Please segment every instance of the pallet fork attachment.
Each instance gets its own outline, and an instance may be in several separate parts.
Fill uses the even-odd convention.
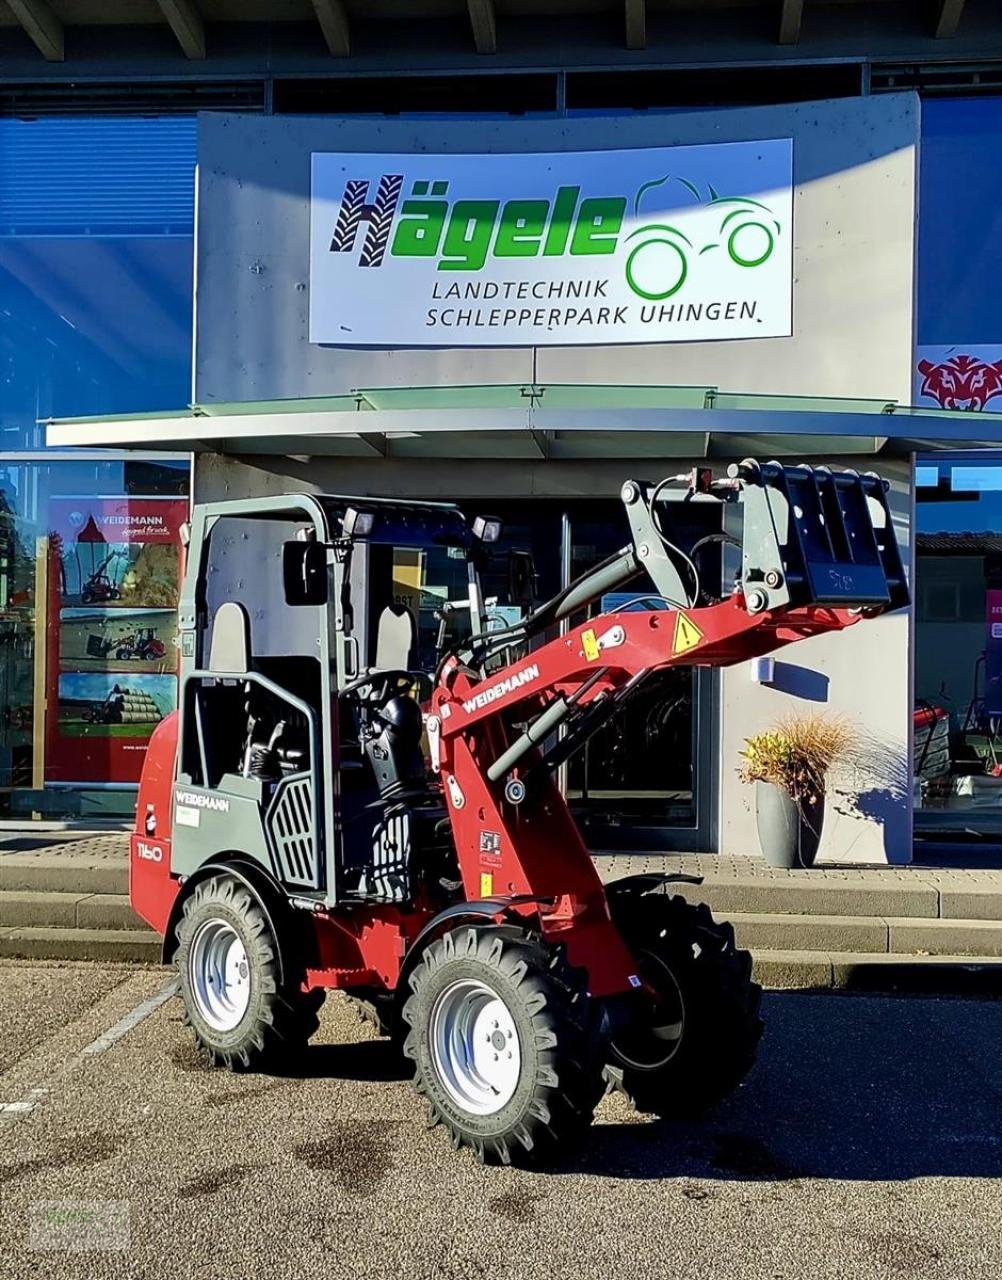
[[[858,607],[898,608],[908,600],[901,557],[886,496],[887,484],[880,476],[804,465],[793,466],[747,460],[729,467],[729,475],[742,484],[741,499],[744,509],[744,536],[742,554],[742,580],[748,605],[754,611],[813,604]]]

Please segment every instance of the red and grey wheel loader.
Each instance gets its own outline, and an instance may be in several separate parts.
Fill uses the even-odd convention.
[[[673,1117],[710,1106],[736,1087],[752,1065],[761,1029],[758,989],[731,927],[671,892],[671,875],[641,875],[603,885],[558,784],[560,766],[669,665],[731,665],[908,604],[907,589],[883,481],[875,475],[746,460],[717,481],[703,469],[654,484],[628,480],[621,495],[631,536],[626,546],[543,604],[498,615],[480,586],[500,524],[445,504],[302,494],[198,505],[193,511],[179,614],[180,705],[151,738],[142,778],[130,859],[132,905],[164,937],[164,960],[175,963],[187,1021],[203,1054],[230,1070],[265,1069],[303,1051],[327,990],[345,991],[401,1046],[434,1121],[484,1161],[552,1161],[588,1125],[604,1088],[620,1088],[640,1110]],[[695,507],[708,508],[720,530],[713,543],[714,573],[680,535]],[[588,618],[588,608],[611,593],[618,606]]]

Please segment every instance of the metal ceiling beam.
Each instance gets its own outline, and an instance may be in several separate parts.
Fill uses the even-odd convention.
[[[778,43],[785,45],[793,45],[799,43],[801,30],[804,4],[804,0],[782,0],[778,38]]]
[[[646,31],[646,0],[625,0],[625,26],[626,48],[633,50],[644,50],[647,44]]]
[[[331,55],[335,57],[348,57],[350,53],[350,24],[347,10],[342,0],[312,0],[313,7]]]
[[[64,31],[62,23],[52,10],[46,0],[8,0],[8,6],[23,29],[46,59],[50,61],[64,61]]]
[[[940,0],[938,17],[935,32],[935,38],[952,38],[956,36],[965,5],[965,0]]]
[[[481,54],[495,54],[497,50],[496,31],[496,18],[494,0],[466,0],[476,51]]]
[[[157,0],[158,5],[186,57],[193,60],[203,60],[206,56],[206,43],[203,19],[192,0]]]

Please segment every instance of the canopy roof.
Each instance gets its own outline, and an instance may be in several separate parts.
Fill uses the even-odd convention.
[[[260,455],[429,458],[512,458],[568,460],[638,457],[731,457],[766,450],[775,455],[901,455],[937,449],[997,447],[1002,443],[1002,414],[906,407],[890,400],[777,396],[724,392],[715,387],[560,384],[501,384],[361,389],[344,396],[253,402],[192,404],[185,411],[92,418],[48,419],[47,445],[178,450]]]

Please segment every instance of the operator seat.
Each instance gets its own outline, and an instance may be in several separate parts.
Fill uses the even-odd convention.
[[[308,760],[307,726],[301,713],[248,681],[244,681],[243,688],[246,729],[240,754],[241,760],[240,773],[275,781],[284,774],[302,772]],[[248,676],[252,669],[250,647],[250,618],[245,605],[235,601],[226,601],[217,608],[213,617],[208,669],[211,674],[222,678]]]
[[[428,793],[421,743],[423,724],[421,708],[416,698],[402,691],[384,682],[378,702],[370,705],[363,714],[362,745],[376,783],[378,802],[367,805],[372,821],[365,858],[358,883],[359,893],[384,901],[405,902],[411,897],[410,868],[412,836],[413,806],[427,802]],[[411,671],[418,632],[413,613],[405,606],[391,603],[382,611],[377,624],[373,689],[379,689],[379,672]]]
[[[416,625],[412,612],[403,605],[389,604],[381,613],[377,627],[374,665],[368,669],[374,679],[362,715],[361,744],[374,773],[379,794],[383,799],[407,793],[424,784],[424,768],[420,745],[423,723],[419,703],[408,694],[379,680],[380,672],[409,671],[416,642]]]

